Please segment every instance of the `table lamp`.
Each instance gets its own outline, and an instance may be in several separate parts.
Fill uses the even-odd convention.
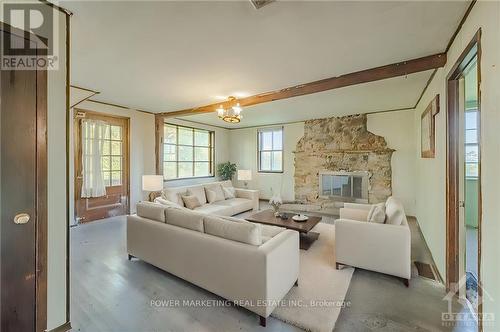
[[[237,173],[237,177],[239,181],[244,181],[244,184],[245,188],[248,188],[248,181],[251,181],[252,179],[252,171],[250,170],[238,170]]]
[[[163,176],[161,175],[143,175],[142,178],[142,187],[143,191],[148,191],[149,193],[149,201],[153,201],[155,197],[154,193],[163,189]]]

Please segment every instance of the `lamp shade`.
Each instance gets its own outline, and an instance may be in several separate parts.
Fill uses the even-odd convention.
[[[252,180],[252,171],[250,170],[238,170],[237,173],[238,180],[244,181],[248,181]]]
[[[143,175],[142,178],[142,189],[145,191],[159,191],[163,189],[163,176],[161,175]]]

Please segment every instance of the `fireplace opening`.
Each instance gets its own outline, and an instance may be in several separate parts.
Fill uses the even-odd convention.
[[[350,172],[341,171],[337,172],[322,172],[319,174],[320,178],[320,191],[319,189],[320,198],[336,200],[347,202],[368,203],[368,196],[369,180],[370,176],[369,172],[363,171]]]

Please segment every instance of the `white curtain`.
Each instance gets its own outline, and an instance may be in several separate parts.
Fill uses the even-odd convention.
[[[103,121],[87,119],[82,119],[82,156],[83,180],[81,194],[81,198],[100,197],[107,195],[103,177],[102,168],[102,156],[104,143],[104,139],[108,134],[109,126]]]

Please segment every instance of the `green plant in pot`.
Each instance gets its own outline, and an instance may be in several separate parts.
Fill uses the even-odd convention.
[[[223,180],[232,180],[233,177],[237,170],[237,165],[228,161],[228,162],[218,164],[217,169],[218,176]]]

